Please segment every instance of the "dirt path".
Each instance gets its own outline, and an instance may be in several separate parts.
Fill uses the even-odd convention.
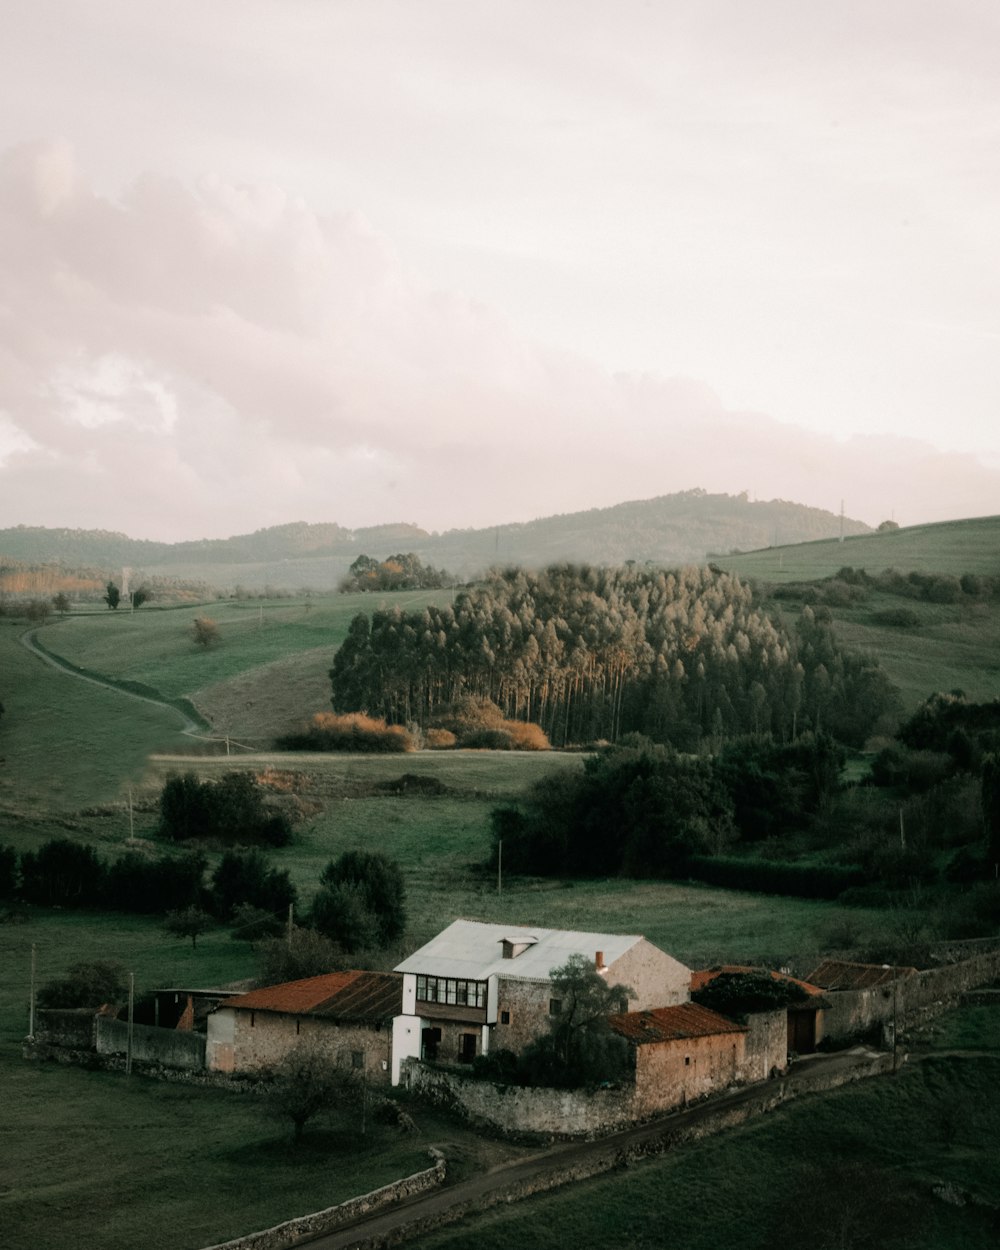
[[[809,1092],[812,1085],[824,1088],[835,1073],[850,1079],[851,1072],[870,1067],[875,1052],[860,1047],[833,1055],[813,1056],[798,1062],[786,1076],[767,1083],[754,1085],[594,1141],[561,1144],[534,1155],[409,1200],[388,1210],[305,1242],[313,1250],[350,1250],[354,1247],[392,1246],[486,1208],[620,1167],[631,1159],[660,1152],[677,1133],[695,1132],[698,1126],[759,1098],[763,1089],[781,1090],[785,1098]]]
[[[182,720],[183,726],[179,732],[185,735],[198,738],[205,738],[203,727],[198,724],[179,708],[165,700],[126,689],[111,681],[80,672],[69,663],[50,653],[38,644],[36,638],[37,630],[31,629],[21,635],[19,641],[33,655],[45,663],[61,672],[78,680],[91,683],[126,697],[134,699],[166,709]]]

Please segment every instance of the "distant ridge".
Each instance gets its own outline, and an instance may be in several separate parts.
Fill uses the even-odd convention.
[[[126,566],[165,576],[196,576],[219,587],[237,580],[248,586],[270,585],[291,588],[309,585],[317,589],[332,587],[360,553],[379,558],[408,550],[462,578],[472,577],[495,564],[521,564],[532,568],[563,561],[616,565],[630,560],[670,565],[705,562],[714,555],[839,536],[871,533],[867,524],[823,510],[783,500],[751,501],[747,495],[710,494],[696,489],[650,499],[480,529],[454,529],[437,535],[407,522],[351,530],[338,524],[294,522],[228,538],[169,543],[132,539],[118,532],[21,526],[0,530],[0,556],[26,562],[115,569]]]

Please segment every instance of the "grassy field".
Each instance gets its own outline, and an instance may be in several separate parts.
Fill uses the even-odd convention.
[[[118,959],[135,974],[138,991],[161,985],[213,986],[253,975],[250,949],[221,931],[202,937],[197,948],[169,938],[148,919],[37,911],[25,924],[0,926],[0,1241],[6,1250],[32,1250],[41,1245],[100,1250],[130,1250],[139,1231],[148,1250],[192,1250],[332,1204],[428,1165],[423,1139],[404,1138],[375,1126],[363,1142],[356,1124],[337,1119],[307,1140],[304,1150],[291,1151],[289,1131],[269,1117],[258,1098],[228,1091],[159,1083],[149,1078],[23,1061],[18,1044],[27,1031],[31,946],[36,947],[39,982],[62,974],[70,963],[83,959]]]
[[[996,1245],[996,1210],[1000,1200],[1000,1154],[993,1148],[1000,1128],[1000,1056],[993,1058],[936,1057],[906,1066],[896,1079],[873,1080],[794,1102],[762,1119],[633,1167],[464,1221],[461,1226],[415,1241],[420,1250],[457,1250],[472,1244],[490,1250],[516,1245],[523,1250],[545,1250],[554,1245],[581,1245],[593,1250],[648,1250],[665,1246],[694,1250],[715,1250],[720,1246],[759,1250],[801,1240],[819,1248],[891,1245],[913,1250],[985,1250]],[[947,1205],[933,1191],[944,1183],[993,1206]]]
[[[830,577],[845,565],[864,569],[873,574],[892,568],[902,571],[996,574],[1000,573],[1000,516],[994,516],[909,527],[890,532],[846,537],[843,542],[832,539],[730,555],[713,556],[713,563],[755,579],[777,583]]]

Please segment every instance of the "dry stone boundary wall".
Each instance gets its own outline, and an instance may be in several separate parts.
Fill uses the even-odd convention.
[[[330,1233],[357,1220],[374,1214],[390,1206],[443,1185],[446,1174],[446,1162],[442,1153],[431,1147],[429,1152],[434,1160],[432,1167],[330,1208],[284,1222],[271,1228],[213,1246],[207,1250],[283,1250],[303,1240]]]

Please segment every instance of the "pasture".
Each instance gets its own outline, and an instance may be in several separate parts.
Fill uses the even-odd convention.
[[[713,563],[755,580],[779,584],[791,581],[810,581],[833,576],[844,566],[863,568],[873,574],[892,568],[903,572],[1000,574],[1000,515],[908,527],[893,531],[845,537],[843,541],[827,539],[781,547],[777,546],[756,551],[712,556]]]

